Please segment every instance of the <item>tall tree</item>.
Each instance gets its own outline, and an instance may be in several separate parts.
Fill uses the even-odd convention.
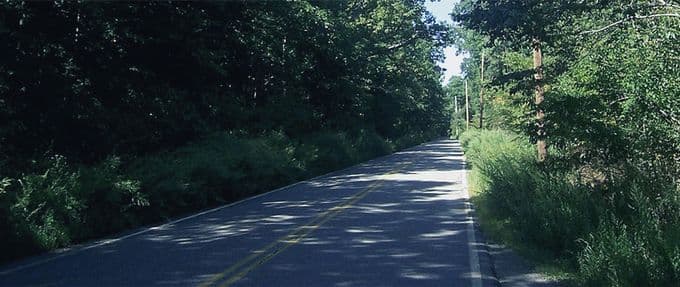
[[[535,84],[534,82],[535,98],[536,129],[534,135],[536,142],[538,161],[544,161],[547,156],[546,134],[545,127],[545,112],[543,107],[544,91],[542,56],[542,46],[544,42],[550,43],[555,36],[555,26],[565,20],[564,13],[565,4],[560,1],[530,0],[531,1],[509,0],[492,1],[488,0],[467,0],[458,4],[454,11],[454,19],[461,22],[463,26],[486,35],[490,37],[492,43],[497,40],[503,41],[514,47],[531,47],[534,55]]]
[[[485,57],[484,51],[482,51],[480,63],[480,75],[479,102],[479,128],[481,129],[483,128],[484,108],[484,55]]]

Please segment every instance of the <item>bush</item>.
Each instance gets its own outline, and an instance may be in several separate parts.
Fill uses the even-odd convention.
[[[513,134],[500,131],[477,131],[464,133],[461,138],[466,150],[466,157],[476,171],[477,181],[481,183],[486,201],[499,219],[509,221],[512,227],[518,231],[519,240],[531,242],[558,257],[564,257],[575,250],[576,240],[595,228],[597,224],[597,205],[588,195],[588,191],[569,182],[567,174],[545,172],[536,165],[532,147]]]
[[[132,212],[140,210],[149,205],[147,195],[141,192],[140,181],[125,174],[121,167],[121,158],[116,156],[111,156],[95,166],[89,167],[84,166],[79,169],[79,189],[78,196],[84,203],[82,214],[84,226],[79,229],[76,238],[80,240],[104,235],[137,225],[141,223]]]
[[[395,148],[391,142],[385,139],[379,135],[374,131],[370,130],[361,130],[356,137],[354,144],[352,145],[355,151],[354,154],[354,162],[359,162],[363,161],[379,156],[388,154],[394,152]]]
[[[536,165],[532,146],[517,136],[504,131],[469,131],[460,136],[466,151],[466,157],[473,167],[473,179],[479,186],[483,212],[497,221],[506,222],[514,237],[510,240],[526,245],[526,249],[537,249],[545,251],[560,262],[569,262],[576,269],[576,278],[580,286],[669,286],[680,280],[680,196],[676,185],[653,180],[629,167],[625,168],[620,176],[605,186],[595,187],[581,183],[578,171],[555,170],[549,165]]]
[[[149,224],[192,211],[239,199],[299,180],[337,169],[394,151],[392,144],[371,130],[360,130],[353,133],[323,132],[312,134],[297,140],[292,140],[279,131],[255,137],[246,137],[224,132],[215,134],[176,149],[129,159],[126,165],[120,157],[112,156],[92,166],[71,167],[64,156],[55,156],[36,164],[33,170],[40,171],[23,175],[17,178],[0,177],[0,229],[9,231],[0,235],[0,244],[14,248],[0,256],[0,262],[41,251],[67,246],[72,243],[103,236],[143,224]]]
[[[348,166],[353,162],[352,155],[353,153],[352,144],[346,133],[316,133],[303,138],[297,151],[298,154],[304,154],[303,160],[310,171],[314,173],[322,173]]]
[[[82,224],[81,212],[84,208],[84,203],[79,194],[80,188],[79,173],[71,170],[66,162],[65,157],[55,156],[49,159],[49,166],[44,173],[25,175],[15,181],[14,186],[15,200],[9,209],[12,226],[16,236],[21,240],[35,243],[38,248],[46,250],[67,245],[71,242],[72,234],[76,233],[78,226]]]
[[[218,133],[197,142],[175,150],[144,157],[133,162],[128,169],[130,174],[141,181],[141,189],[149,198],[150,207],[145,210],[145,218],[155,220],[228,201],[236,200],[245,196],[287,183],[297,178],[302,171],[293,156],[294,147],[290,141],[280,134],[274,134],[257,138],[240,138],[227,133]]]
[[[615,210],[604,219],[600,229],[589,235],[587,239],[582,241],[583,247],[578,256],[579,268],[579,277],[581,285],[594,286],[672,286],[680,281],[680,215],[680,198],[677,192],[664,193],[659,197],[650,197],[646,195],[651,187],[655,187],[653,183],[640,184],[635,182],[631,182],[628,191],[617,194],[615,196],[626,196],[627,210]]]
[[[346,167],[352,164],[383,155],[388,154],[394,151],[393,144],[380,136],[372,130],[361,130],[354,133],[335,133],[323,132],[310,135],[302,139],[296,150],[296,156],[311,174],[319,174]]]
[[[0,195],[2,197],[0,210],[3,216],[0,224],[5,232],[0,239],[1,243],[13,247],[0,259],[8,259],[23,255],[66,246],[74,242],[106,234],[135,224],[127,212],[132,208],[146,205],[146,200],[139,191],[139,183],[123,176],[120,170],[120,158],[112,157],[93,167],[72,168],[63,156],[55,155],[36,165],[37,169],[45,165],[45,172],[24,175],[16,179],[3,178]]]

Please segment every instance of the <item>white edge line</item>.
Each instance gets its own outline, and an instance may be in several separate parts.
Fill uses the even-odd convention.
[[[269,194],[288,189],[301,184],[309,182],[354,168],[356,168],[374,161],[380,160],[434,142],[430,141],[389,154],[382,156],[360,163],[338,170],[329,172],[312,178],[287,185],[267,192],[262,193],[234,202],[221,206],[181,218],[155,226],[147,228],[137,232],[116,238],[110,239],[105,239],[87,246],[67,248],[50,252],[59,252],[59,254],[40,260],[0,271],[0,275],[6,275],[28,268],[36,266],[68,256],[75,255],[87,250],[117,242],[125,239],[149,232],[150,231],[160,229],[166,226],[174,224],[223,209],[237,205]]]
[[[467,181],[467,177],[468,173],[467,170],[464,170],[462,183],[463,181],[465,190],[468,196],[468,200],[466,203],[466,212],[468,216],[467,234],[468,242],[467,247],[468,247],[471,272],[471,286],[476,287],[482,287],[482,278],[480,265],[479,258],[478,254],[474,245],[477,243],[475,233],[474,222],[474,218],[472,213],[471,200],[470,194]],[[467,164],[463,155],[463,161]]]

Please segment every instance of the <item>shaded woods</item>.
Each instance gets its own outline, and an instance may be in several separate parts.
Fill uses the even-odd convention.
[[[484,90],[484,131],[468,131],[462,137],[467,156],[473,166],[472,178],[479,195],[476,200],[483,221],[496,238],[517,248],[577,286],[672,286],[680,282],[680,113],[680,3],[676,1],[564,1],[462,0],[453,11],[454,18],[462,24],[455,31],[458,47],[470,54],[462,66],[466,77],[455,79],[448,86],[449,93],[461,96],[463,81],[471,83],[472,110],[474,119],[480,116],[480,102],[475,99],[480,89]],[[452,122],[452,129],[464,130],[464,118],[459,112]],[[479,83],[483,58],[485,62],[483,82]]]
[[[442,73],[434,63],[442,57],[441,49],[449,40],[448,28],[437,24],[420,1],[356,1],[294,2],[234,1],[215,3],[160,2],[140,3],[51,2],[31,3],[13,1],[0,4],[0,241],[0,261],[72,244],[236,199],[409,146],[446,133],[445,95],[439,81]]]

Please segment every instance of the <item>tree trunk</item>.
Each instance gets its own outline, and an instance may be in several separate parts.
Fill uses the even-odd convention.
[[[484,83],[484,53],[482,50],[481,59],[481,64],[480,79],[479,106],[479,113],[480,111],[479,118],[479,129],[483,129],[483,121],[484,101],[483,95]]]
[[[469,115],[469,104],[468,87],[467,80],[465,80],[465,100],[466,116],[465,120],[466,124],[466,130],[469,129],[470,116]]]
[[[458,116],[459,110],[457,98],[457,95],[455,95],[454,98],[454,113],[452,117],[453,118],[453,122],[455,125],[455,131],[456,139],[459,135],[459,127]]]
[[[545,112],[543,108],[544,97],[543,76],[542,56],[541,47],[541,42],[537,39],[533,39],[532,43],[533,49],[533,63],[535,72],[534,76],[535,82],[535,107],[536,105],[537,144],[536,142],[538,161],[543,163],[547,157],[547,150],[545,124]]]

